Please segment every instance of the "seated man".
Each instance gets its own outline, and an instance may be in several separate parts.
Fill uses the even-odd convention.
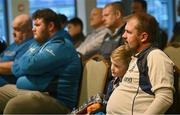
[[[156,38],[157,28],[158,25],[156,19],[152,16],[146,13],[136,13],[126,17],[126,22],[125,31],[123,37],[125,41],[134,52],[135,53],[130,62],[129,67],[123,78],[121,83],[113,92],[110,97],[108,101],[106,110],[108,114],[141,114],[149,115],[162,114],[166,112],[173,102],[174,80],[174,64],[164,52],[154,47],[153,48],[153,43]]]
[[[13,43],[3,51],[0,55],[0,86],[2,86],[7,83],[14,83],[16,82],[16,78],[14,77],[13,76],[11,72],[11,66],[14,60],[16,60],[20,58],[27,50],[32,42],[33,35],[32,28],[32,21],[29,15],[23,14],[16,16],[15,19],[13,21],[13,29],[14,43]]]
[[[68,38],[67,32],[60,28],[60,26],[57,14],[51,9],[41,9],[34,12],[33,15],[34,28],[33,29],[35,41],[30,47],[28,51],[19,59],[14,62],[12,66],[12,70],[13,74],[17,77],[16,85],[6,85],[0,88],[0,100],[1,110],[5,114],[27,114],[60,113],[67,113],[71,111],[75,107],[77,103],[78,91],[81,72],[81,63],[77,53],[72,43]],[[4,87],[7,90],[3,90]]]
[[[100,8],[93,8],[91,11],[89,20],[90,24],[90,25],[93,29],[93,31],[88,34],[85,39],[84,42],[81,43],[79,47],[76,48],[76,50],[82,54],[85,60],[86,60],[98,53],[104,41],[104,39],[106,36],[111,34],[111,31],[105,27],[104,26],[104,22],[102,14],[102,10],[104,9]]]

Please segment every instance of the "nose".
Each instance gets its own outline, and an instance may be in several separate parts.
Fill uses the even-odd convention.
[[[126,31],[125,31],[122,36],[125,40],[127,38],[126,35]]]
[[[35,27],[34,28],[33,26],[32,31],[35,32]]]
[[[111,65],[111,70],[112,74],[114,71],[114,67],[115,66]]]

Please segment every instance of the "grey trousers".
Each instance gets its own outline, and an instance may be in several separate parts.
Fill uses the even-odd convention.
[[[46,93],[41,92],[37,91],[21,90],[17,89],[15,85],[6,85],[2,87],[0,87],[0,112],[6,114],[44,114],[59,113],[66,114],[64,113],[69,113],[70,111],[64,104],[58,101],[54,98],[50,96]]]

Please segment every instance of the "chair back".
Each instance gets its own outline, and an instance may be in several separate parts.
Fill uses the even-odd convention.
[[[105,87],[106,81],[108,74],[109,65],[108,64],[106,60],[100,55],[96,55],[86,61],[83,69],[83,73],[82,77],[80,93],[78,106],[81,106],[84,102],[88,100],[88,98],[92,96],[97,94],[98,93],[103,93]]]

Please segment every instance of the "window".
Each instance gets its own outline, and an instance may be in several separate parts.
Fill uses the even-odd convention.
[[[59,13],[65,14],[69,19],[75,16],[75,0],[29,0],[30,8],[30,14],[31,14],[36,10],[42,8],[47,8],[47,6],[56,12]]]
[[[97,7],[103,7],[108,3],[118,1],[122,1],[120,0],[97,0]]]
[[[5,1],[4,0],[0,0],[0,40],[2,40],[2,39],[6,41],[6,30],[5,26],[6,28],[5,23],[6,25],[5,16],[5,10],[4,5],[5,7]]]
[[[156,18],[159,23],[160,27],[166,31],[168,35],[169,39],[170,38],[172,34],[173,22],[173,9],[172,7],[173,1],[169,0],[146,0],[148,5],[148,13],[152,15]]]

